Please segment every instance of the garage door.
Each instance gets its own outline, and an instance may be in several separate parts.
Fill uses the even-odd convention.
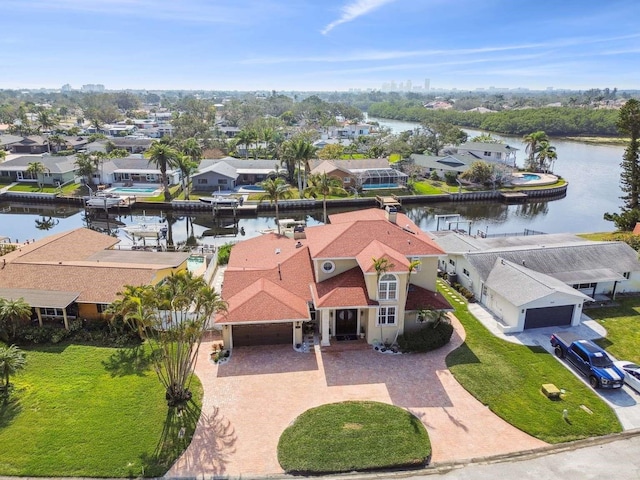
[[[233,347],[263,345],[292,344],[293,340],[293,327],[291,323],[283,324],[247,325],[239,325],[233,326]]]
[[[570,325],[573,317],[574,305],[567,305],[563,306],[528,309],[525,318],[524,329],[537,328],[555,326]]]

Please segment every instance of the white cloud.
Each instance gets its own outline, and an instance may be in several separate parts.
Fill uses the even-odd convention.
[[[321,33],[325,35],[334,28],[339,25],[350,22],[361,16],[368,14],[368,13],[397,0],[354,0],[342,7],[342,15],[336,20],[328,24],[321,32]]]

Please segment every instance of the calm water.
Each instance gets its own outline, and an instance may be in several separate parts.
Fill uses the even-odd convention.
[[[463,220],[471,221],[471,232],[503,233],[520,232],[526,228],[551,233],[569,232],[573,233],[615,230],[613,224],[603,220],[603,213],[619,211],[620,205],[619,177],[624,147],[590,145],[577,142],[553,140],[558,156],[554,171],[569,181],[568,195],[560,200],[512,205],[496,203],[449,203],[407,208],[406,213],[424,230],[435,230],[437,223],[436,214],[460,213]],[[83,211],[72,207],[0,203],[0,236],[9,236],[14,240],[31,240],[86,225]],[[214,245],[259,235],[259,231],[276,227],[274,218],[268,215],[239,220],[237,236],[213,236],[215,225],[210,215],[202,213],[196,216],[178,215],[171,217],[172,232],[175,243],[192,243]],[[143,211],[136,214],[111,218],[108,224],[103,220],[94,223],[99,227],[108,228],[126,244],[133,243],[118,226],[158,220],[154,218],[142,219]],[[308,225],[321,224],[322,211],[310,212],[283,212],[280,216],[307,220]],[[525,156],[524,147],[520,138],[502,136],[506,143],[519,149],[517,157],[519,164],[523,164]],[[395,131],[411,130],[419,124],[377,119],[382,124],[390,127]],[[460,223],[457,227],[469,229],[468,223]],[[445,221],[440,220],[440,228],[447,228]],[[481,132],[468,130],[470,137]],[[230,226],[231,221],[221,226]]]

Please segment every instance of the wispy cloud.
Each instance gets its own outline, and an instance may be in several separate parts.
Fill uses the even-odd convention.
[[[343,6],[341,10],[342,14],[338,19],[328,24],[321,32],[324,36],[325,35],[337,26],[346,23],[350,22],[379,8],[397,0],[354,0]]]

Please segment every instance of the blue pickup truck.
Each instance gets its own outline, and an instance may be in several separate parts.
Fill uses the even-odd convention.
[[[565,359],[575,366],[577,370],[588,378],[590,385],[594,388],[622,388],[624,381],[624,374],[619,368],[615,366],[610,358],[604,350],[592,342],[587,340],[580,339],[574,335],[566,334],[554,333],[551,337],[550,341],[558,358]]]

